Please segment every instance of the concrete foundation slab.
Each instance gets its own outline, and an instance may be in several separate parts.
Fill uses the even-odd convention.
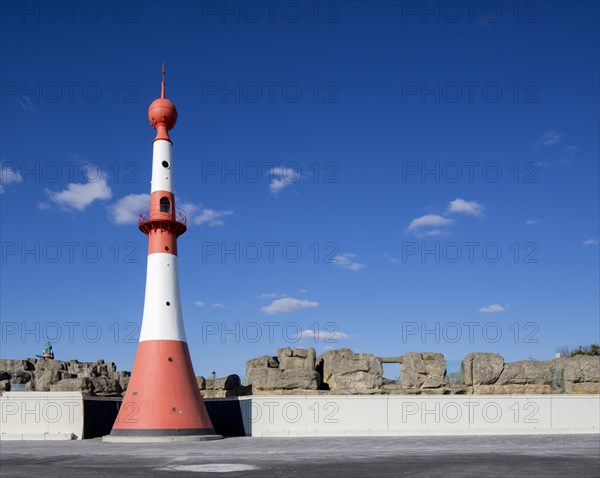
[[[191,442],[206,441],[219,440],[223,439],[223,436],[219,435],[171,436],[114,436],[109,435],[102,437],[102,442],[113,443],[157,443],[180,442]]]

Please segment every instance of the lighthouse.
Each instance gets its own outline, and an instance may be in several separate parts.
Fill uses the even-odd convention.
[[[130,381],[115,423],[109,436],[103,437],[105,441],[193,441],[222,438],[215,433],[200,393],[192,366],[184,328],[179,286],[177,238],[187,230],[185,212],[176,206],[173,179],[173,145],[168,133],[176,123],[178,115],[174,103],[165,97],[164,65],[162,67],[161,97],[152,102],[148,111],[149,122],[156,130],[153,146],[152,175],[150,205],[139,213],[138,227],[148,237],[147,271],[144,308],[139,343]]]

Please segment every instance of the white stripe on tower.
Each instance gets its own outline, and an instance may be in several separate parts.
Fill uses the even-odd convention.
[[[179,286],[178,259],[176,255],[165,253],[153,253],[148,256],[148,262],[144,309],[139,342],[150,340],[174,340],[187,342],[185,334],[181,309]]]
[[[152,182],[151,183],[151,192],[160,191],[166,191],[173,192],[172,158],[172,145],[170,141],[159,139],[153,142]]]

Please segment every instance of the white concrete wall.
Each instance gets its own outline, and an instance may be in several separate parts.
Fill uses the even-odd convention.
[[[416,435],[504,434],[600,433],[600,395],[492,395],[390,396],[309,395],[289,396],[273,395],[265,396],[239,397],[246,433],[251,436],[383,436]],[[79,392],[5,392],[0,398],[0,436],[2,440],[26,440],[81,439],[84,432],[83,407],[84,395]]]
[[[83,394],[79,392],[4,392],[0,399],[0,440],[44,440],[81,439],[83,435],[84,422],[83,417]]]
[[[240,398],[247,434],[253,436],[370,436],[420,435],[570,433],[600,433],[600,395],[462,395],[430,396],[284,396],[279,395],[246,397]]]

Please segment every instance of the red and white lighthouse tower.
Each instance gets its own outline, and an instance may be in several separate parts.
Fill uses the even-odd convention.
[[[177,238],[187,230],[185,212],[176,206],[173,183],[172,143],[168,133],[175,125],[178,115],[174,104],[165,97],[164,66],[163,65],[161,97],[150,104],[148,115],[151,124],[157,131],[153,144],[152,178],[150,206],[140,212],[139,229],[148,236],[147,276],[143,317],[138,348],[131,377],[120,411],[110,434],[103,438],[107,441],[168,441],[201,440],[221,438],[214,430],[198,388],[188,349],[181,310],[178,269]]]

